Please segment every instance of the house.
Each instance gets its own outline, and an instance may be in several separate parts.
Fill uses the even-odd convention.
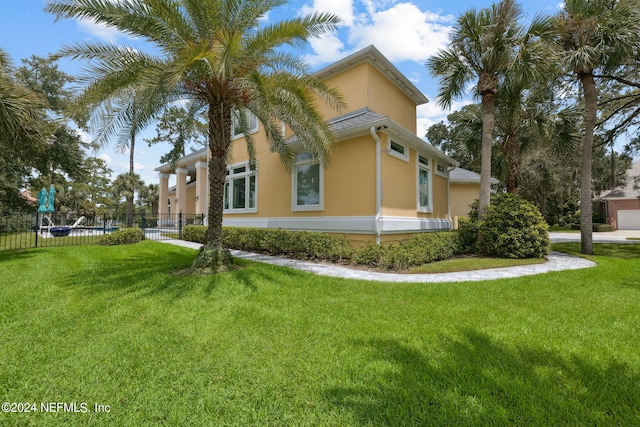
[[[471,204],[479,198],[480,186],[480,174],[463,168],[457,167],[449,172],[450,190],[451,197],[450,204],[450,211],[454,229],[458,229],[458,222],[459,218],[465,218],[469,216],[470,208]],[[496,178],[491,178],[490,182],[493,185],[500,183]]]
[[[418,232],[452,229],[449,187],[449,172],[457,163],[416,135],[416,107],[427,102],[427,98],[374,47],[370,46],[314,73],[330,86],[339,88],[347,104],[347,112],[337,113],[327,105],[318,105],[338,140],[330,160],[313,158],[307,153],[300,151],[296,136],[282,126],[288,141],[297,156],[291,172],[284,168],[278,155],[271,150],[256,119],[253,136],[256,150],[256,163],[251,165],[242,135],[236,135],[228,165],[223,224],[229,226],[264,227],[342,233],[357,242],[403,240]],[[175,166],[165,164],[155,169],[160,173],[160,213],[186,213],[205,214],[208,206],[207,149],[202,149],[180,159]],[[173,173],[176,180],[175,188],[169,188],[168,181]]]
[[[623,187],[617,187],[600,197],[600,203],[599,210],[604,214],[607,224],[611,224],[616,230],[640,230],[640,162],[634,162],[626,174],[626,185]]]

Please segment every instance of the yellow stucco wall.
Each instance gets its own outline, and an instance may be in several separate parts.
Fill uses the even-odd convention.
[[[375,143],[371,136],[368,135],[339,142],[334,149],[333,155],[324,168],[324,209],[320,211],[297,212],[292,210],[291,204],[292,184],[292,176],[283,165],[278,155],[269,151],[266,144],[257,144],[258,198],[257,213],[226,214],[233,218],[258,217],[281,217],[298,216],[302,217],[325,216],[362,216],[375,214]],[[234,144],[234,150],[230,160],[230,164],[248,160],[247,154],[242,155],[241,144]]]
[[[415,134],[417,125],[416,118],[416,104],[393,83],[376,69],[371,65],[367,63],[368,67],[368,76],[369,96],[368,105],[370,109],[380,114],[385,115],[409,131]]]
[[[468,216],[470,210],[470,206],[479,196],[479,184],[474,184],[450,183],[451,201],[451,216],[466,217]]]
[[[416,133],[416,104],[372,65],[366,62],[326,79],[326,83],[331,87],[339,88],[347,104],[347,110],[338,113],[329,106],[323,103],[319,103],[320,110],[325,117],[329,118],[344,114],[348,111],[355,111],[366,107],[379,114],[385,115],[411,132]]]
[[[409,162],[383,152],[381,160],[382,182],[383,187],[382,214],[386,216],[393,216],[419,218],[448,218],[447,179],[435,173],[432,166],[430,178],[432,183],[431,187],[432,213],[417,212],[417,151],[409,147]],[[383,150],[386,149],[386,138],[383,138]]]

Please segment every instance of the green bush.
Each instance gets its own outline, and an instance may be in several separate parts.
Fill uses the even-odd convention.
[[[115,245],[132,244],[137,243],[144,240],[144,230],[137,228],[127,228],[129,229],[118,230],[110,234],[106,234],[98,238],[96,242],[97,245],[101,245],[108,246]]]
[[[592,224],[593,231],[596,232],[613,232],[614,230],[613,226],[608,224],[603,224],[597,223],[599,224]]]
[[[312,260],[339,261],[350,260],[353,264],[367,265],[384,269],[399,270],[449,258],[456,254],[462,253],[459,233],[453,232],[419,233],[406,242],[378,245],[371,243],[361,248],[354,248],[349,240],[343,235],[313,232],[243,227],[223,227],[222,232],[223,245],[227,248],[299,259]],[[205,243],[206,227],[189,225],[183,228],[183,239],[190,241]]]
[[[485,255],[503,258],[540,258],[548,255],[550,248],[550,241],[548,235],[548,226],[537,207],[529,202],[507,193],[501,193],[493,196],[487,213],[482,221],[478,223],[478,239],[477,246],[478,252]],[[477,210],[474,217],[477,218]]]
[[[207,227],[200,225],[185,225],[182,230],[182,237],[184,240],[199,243],[204,244],[206,240],[206,233]]]
[[[355,250],[352,257],[353,263],[363,265],[367,265],[388,270],[404,270],[412,267],[446,259],[462,252],[460,234],[456,232],[435,232],[416,234],[409,240],[403,242],[377,245],[371,242],[365,246]]]

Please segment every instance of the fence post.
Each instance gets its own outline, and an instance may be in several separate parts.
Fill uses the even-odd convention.
[[[36,212],[36,221],[35,240],[35,248],[39,247],[38,246],[38,241],[40,230],[40,225],[41,227],[40,221],[40,217],[39,212]]]
[[[181,241],[182,239],[182,219],[183,215],[181,211],[178,216],[178,228],[179,234],[178,232],[179,238]]]
[[[103,235],[106,234],[107,222],[106,215],[104,215],[103,218]]]
[[[146,230],[146,217],[145,212],[141,212],[141,226],[143,233],[143,240],[145,239],[146,235],[145,228]]]

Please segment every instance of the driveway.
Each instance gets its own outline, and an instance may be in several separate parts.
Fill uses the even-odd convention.
[[[593,241],[596,242],[623,243],[640,243],[640,240],[627,240],[630,238],[640,239],[640,230],[620,230],[612,232],[593,232]],[[552,242],[563,242],[580,241],[580,232],[550,232],[549,236]]]

